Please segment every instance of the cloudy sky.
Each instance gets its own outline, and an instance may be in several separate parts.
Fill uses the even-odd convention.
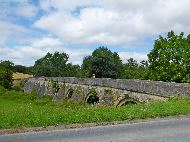
[[[147,59],[147,53],[153,48],[154,40],[158,38],[158,35],[165,35],[168,31],[173,30],[177,33],[182,31],[189,35],[190,27],[190,0],[0,0],[0,60],[10,60],[17,64],[29,66],[34,64],[34,61],[44,56],[48,52],[63,51],[70,55],[70,61],[74,64],[81,64],[83,57],[91,54],[93,50],[100,46],[106,46],[113,51],[117,52],[124,61],[132,57],[138,61]]]

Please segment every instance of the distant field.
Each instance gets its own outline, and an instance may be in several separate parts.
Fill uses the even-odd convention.
[[[13,73],[13,79],[15,80],[19,79],[23,79],[33,77],[33,75],[26,74],[15,72],[17,73]]]

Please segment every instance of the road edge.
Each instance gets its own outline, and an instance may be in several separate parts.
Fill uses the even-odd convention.
[[[61,125],[53,126],[31,127],[30,128],[24,127],[20,128],[6,129],[0,129],[0,136],[3,135],[11,134],[15,134],[31,132],[37,132],[48,131],[59,130],[70,129],[81,128],[85,128],[101,126],[117,125],[120,124],[131,124],[145,122],[153,121],[164,120],[177,119],[190,118],[190,114],[188,115],[171,116],[165,117],[149,118],[145,119],[127,120],[121,121],[103,122],[92,123],[76,124]]]

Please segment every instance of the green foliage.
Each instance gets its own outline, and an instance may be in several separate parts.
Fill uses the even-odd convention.
[[[48,53],[47,53],[45,57],[42,58],[37,60],[35,63],[34,68],[35,72],[35,76],[44,76],[48,77],[52,76],[56,77],[57,76],[61,76],[62,72],[59,72],[62,70],[64,72],[66,67],[66,63],[68,60],[68,55],[64,53],[55,52],[54,54]]]
[[[65,72],[67,72],[66,76],[69,77],[79,77],[80,75],[80,66],[78,65],[73,65],[70,63],[68,63],[66,67],[67,71]]]
[[[0,64],[5,67],[5,68],[13,71],[13,69],[14,63],[8,60],[4,60],[6,61],[1,61]]]
[[[12,91],[8,91],[5,93],[4,94],[2,97],[2,98],[10,100],[18,100],[16,101],[21,100],[25,102],[32,101],[36,99],[37,97],[37,95],[33,93],[25,93],[21,91],[20,91],[10,90]]]
[[[22,91],[21,87],[18,85],[14,85],[12,88],[13,90],[18,91]]]
[[[20,65],[16,65],[13,67],[14,69],[13,68],[14,72],[25,73],[26,75],[27,71],[26,72],[27,68],[27,67]]]
[[[78,74],[78,70],[81,68],[77,65],[72,65],[71,63],[67,63],[69,58],[69,57],[66,53],[62,53],[56,52],[54,54],[48,53],[47,52],[46,56],[36,61],[33,70],[34,68],[34,75],[37,76],[55,77],[68,77],[77,76]]]
[[[173,99],[169,99],[168,101],[161,102],[157,102],[145,104],[141,104],[129,105],[117,108],[108,106],[88,105],[81,102],[76,102],[69,100],[65,100],[63,103],[55,104],[51,101],[52,98],[48,96],[46,97],[38,97],[34,95],[21,92],[11,91],[7,91],[4,95],[0,95],[0,101],[1,99],[0,108],[0,129],[11,128],[33,127],[44,126],[53,126],[69,124],[84,123],[96,123],[116,121],[130,120],[150,118],[155,118],[169,116],[181,115],[190,114],[190,98]]]
[[[85,58],[84,56],[82,67],[80,68],[82,68],[81,72],[80,77],[92,77],[92,56],[86,56]]]
[[[21,65],[16,65],[14,66],[13,67],[13,71],[16,72],[27,74],[33,74],[33,67],[28,67]]]
[[[27,81],[26,79],[21,79],[19,85],[21,89],[22,89]]]
[[[91,56],[88,56],[84,58],[82,66],[83,74],[84,72],[87,76],[88,77],[92,77],[92,76],[94,73],[97,78],[120,78],[123,70],[123,65],[121,60],[118,54],[115,51],[114,53],[109,50],[108,48],[104,47],[99,47],[98,49],[94,50]]]
[[[164,38],[161,36],[155,41],[154,48],[148,55],[149,63],[150,63],[149,70],[149,78],[153,80],[169,81],[180,82],[190,82],[190,35],[186,36],[188,37],[184,37],[184,32],[179,35],[175,35],[173,31],[172,31],[168,33],[167,38]]]
[[[12,69],[13,63],[9,61],[3,61],[1,62],[0,63],[0,85],[7,89],[11,89],[12,85],[12,80],[13,82],[12,76],[13,74]]]
[[[5,92],[3,91],[4,92],[2,96],[1,94],[2,99],[4,99],[14,101],[20,102],[31,103],[31,102],[36,104],[40,104],[41,101],[43,105],[44,102],[48,103],[46,102],[50,103],[52,101],[52,97],[50,96],[38,96],[36,92],[36,91],[33,90],[32,92],[28,93],[24,93],[23,91],[19,91],[15,90],[7,91],[5,89]],[[0,87],[0,91],[1,93],[1,89]]]
[[[143,60],[142,62],[141,60],[140,64],[136,63],[138,62],[132,58],[128,59],[128,60],[126,64],[124,64],[124,71],[122,76],[124,77],[122,78],[129,79],[146,79],[147,77],[148,66],[148,62]]]
[[[49,83],[49,87],[50,85],[53,90],[54,95],[56,93],[57,93],[60,88],[60,86],[58,82],[59,81],[50,80]]]
[[[12,88],[13,90],[18,91],[23,91],[24,84],[25,84],[27,80],[26,79],[23,79],[19,80],[19,82],[14,84]]]
[[[50,82],[50,86],[55,89],[58,89],[59,87],[58,81],[51,80]]]
[[[6,91],[6,89],[2,86],[0,86],[0,95],[4,94]]]
[[[87,103],[90,104],[94,104],[99,103],[99,97],[97,95],[97,91],[96,93],[95,89],[91,89],[89,95],[88,93]]]
[[[93,77],[90,75],[90,71],[88,70],[84,70],[84,69],[80,71],[79,76],[81,78]]]

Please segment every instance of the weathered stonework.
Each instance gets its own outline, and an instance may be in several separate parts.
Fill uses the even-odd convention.
[[[54,95],[53,100],[58,101],[66,98],[76,100],[81,100],[86,101],[91,89],[95,89],[99,98],[99,103],[109,105],[120,106],[128,102],[148,102],[156,100],[164,100],[169,97],[174,96],[189,96],[190,92],[190,84],[183,84],[167,82],[155,81],[138,80],[116,79],[102,78],[104,79],[96,78],[71,78],[67,77],[65,78],[30,78],[26,83],[23,88],[25,92],[29,92],[33,90],[33,89],[37,91],[39,95]],[[58,82],[59,86],[57,90],[50,85],[50,80]]]

